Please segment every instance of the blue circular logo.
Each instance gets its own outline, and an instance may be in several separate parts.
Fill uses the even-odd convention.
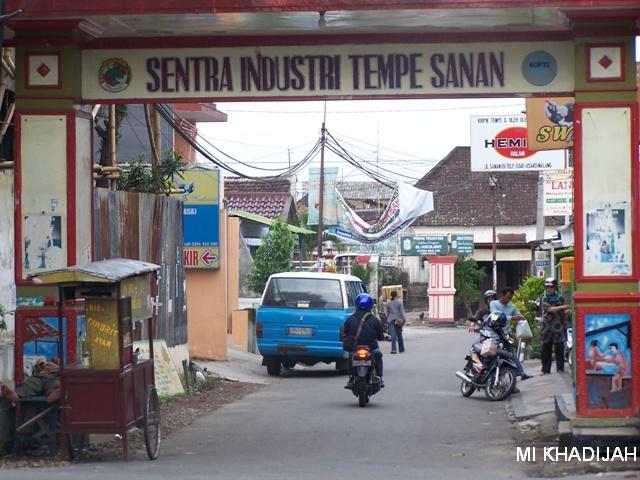
[[[535,86],[545,86],[554,80],[557,75],[557,63],[554,57],[546,51],[539,50],[530,53],[526,56],[522,64],[522,72],[523,76],[527,82]]]

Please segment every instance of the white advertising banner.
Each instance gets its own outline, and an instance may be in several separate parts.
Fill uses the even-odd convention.
[[[560,171],[552,171],[544,173],[544,186],[543,190],[544,196],[544,208],[543,212],[544,216],[564,216],[573,214],[573,170],[562,170]]]
[[[364,244],[371,244],[380,242],[391,237],[408,226],[420,216],[433,210],[434,206],[432,192],[420,189],[404,183],[398,183],[386,208],[379,220],[375,224],[370,224],[365,221],[349,206],[340,193],[336,190],[338,205],[338,225],[335,230],[335,234],[340,237],[357,241]]]
[[[481,43],[383,44],[235,47],[214,48],[88,49],[82,52],[82,96],[85,101],[99,101],[162,99],[216,99],[279,98],[329,98],[395,96],[435,97],[494,94],[557,93],[571,92],[574,87],[574,42],[546,42]]]
[[[498,115],[494,116],[471,116],[471,171],[515,171],[538,170],[554,170],[565,169],[565,155],[564,150],[557,150],[536,152],[529,149],[526,116],[522,115]]]

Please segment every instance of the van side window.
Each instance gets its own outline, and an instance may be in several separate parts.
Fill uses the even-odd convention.
[[[352,281],[345,282],[346,286],[348,301],[348,307],[355,307],[355,298],[361,293],[365,293],[364,285],[360,282]]]

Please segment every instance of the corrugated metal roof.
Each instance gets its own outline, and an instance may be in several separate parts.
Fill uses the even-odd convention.
[[[58,283],[115,283],[127,278],[157,271],[161,267],[155,264],[136,260],[118,258],[98,261],[37,274],[29,276],[37,283],[47,284]]]

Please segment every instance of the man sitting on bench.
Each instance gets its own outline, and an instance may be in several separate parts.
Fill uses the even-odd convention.
[[[59,360],[56,358],[49,362],[39,359],[34,365],[31,376],[27,377],[24,382],[16,387],[15,391],[11,389],[6,385],[0,384],[0,453],[2,453],[2,447],[5,444],[14,428],[11,424],[10,408],[12,403],[18,405],[22,399],[35,396],[44,396],[49,404],[56,402],[60,399]]]

